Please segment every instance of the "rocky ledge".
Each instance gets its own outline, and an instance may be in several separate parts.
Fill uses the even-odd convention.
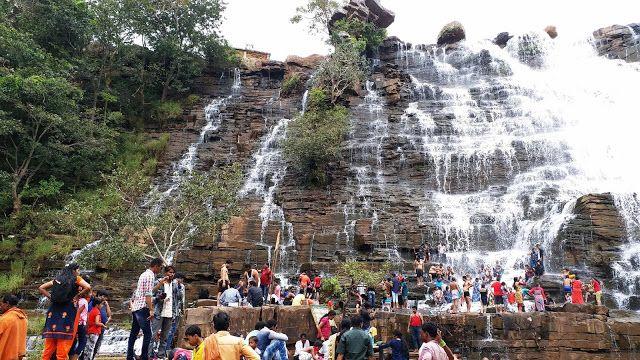
[[[620,25],[614,25],[602,28],[597,30],[593,33],[595,41],[595,45],[599,54],[615,59],[621,59],[630,62],[635,62],[640,61],[640,23],[634,23],[626,26]]]
[[[425,320],[437,323],[441,328],[448,344],[454,351],[468,359],[477,359],[494,354],[506,355],[510,359],[525,359],[530,360],[555,358],[566,359],[634,359],[640,349],[640,320],[636,317],[610,316],[607,308],[590,305],[569,305],[545,313],[467,314],[442,314],[434,316],[425,315]],[[197,325],[201,327],[205,336],[213,331],[211,323],[213,316],[220,311],[228,312],[232,320],[230,332],[245,335],[251,331],[258,320],[277,319],[279,323],[279,330],[287,334],[292,345],[299,333],[306,332],[311,340],[317,335],[310,307],[302,306],[297,307],[267,306],[256,308],[234,308],[206,306],[187,310],[181,332],[189,325]],[[389,341],[395,329],[406,333],[409,317],[408,313],[377,312],[373,325],[379,330],[376,340]]]

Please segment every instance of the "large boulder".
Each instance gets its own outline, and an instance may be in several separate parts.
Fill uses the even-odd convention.
[[[358,19],[362,21],[372,23],[380,28],[386,28],[394,22],[395,18],[395,14],[391,11],[383,7],[378,0],[351,0],[348,4],[334,13],[329,23],[329,29],[331,30],[335,22],[344,19]]]
[[[437,42],[437,46],[441,46],[454,44],[465,39],[466,37],[465,31],[463,26],[459,21],[454,21],[445,25],[440,32],[438,36]]]
[[[557,26],[550,25],[546,27],[545,27],[544,31],[548,34],[551,39],[555,39],[558,35],[558,33],[556,27]]]
[[[500,32],[496,37],[493,41],[493,42],[501,48],[504,48],[508,42],[513,36],[511,35],[507,32]]]
[[[596,30],[593,34],[595,41],[594,43],[599,55],[615,59],[621,59],[630,62],[635,62],[640,61],[640,23],[636,23],[625,26],[621,25],[613,25]]]
[[[310,69],[314,69],[318,67],[320,63],[325,60],[325,56],[316,54],[315,54],[304,57],[293,55],[291,55],[286,58],[285,63],[288,67],[296,67]]]

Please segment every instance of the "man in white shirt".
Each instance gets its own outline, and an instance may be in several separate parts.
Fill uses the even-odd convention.
[[[298,356],[303,350],[304,349],[310,347],[310,343],[305,333],[301,333],[303,334],[300,334],[299,339],[296,343],[295,345],[295,349],[294,358]]]
[[[167,335],[171,328],[172,322],[174,315],[174,310],[173,303],[178,299],[174,299],[173,282],[175,275],[175,268],[169,265],[164,268],[165,276],[157,282],[153,289],[154,296],[153,300],[155,304],[154,318],[151,325],[152,329],[153,338],[149,352],[159,358],[164,358],[166,355],[166,343]],[[157,347],[157,351],[153,350]]]

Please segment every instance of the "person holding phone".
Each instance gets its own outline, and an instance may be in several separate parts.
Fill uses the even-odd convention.
[[[167,335],[170,330],[174,314],[174,304],[179,300],[175,298],[173,288],[174,284],[173,282],[176,272],[174,266],[168,265],[164,269],[165,276],[155,283],[153,291],[154,312],[151,327],[153,338],[149,352],[154,356],[151,357],[164,358],[166,355],[166,343]]]

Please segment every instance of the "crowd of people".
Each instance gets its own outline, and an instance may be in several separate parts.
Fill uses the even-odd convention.
[[[504,270],[499,266],[481,266],[475,275],[465,274],[459,278],[451,265],[445,267],[444,263],[429,263],[430,259],[446,260],[445,250],[440,244],[434,254],[426,245],[415,251],[416,285],[431,287],[431,298],[435,306],[448,307],[450,312],[471,311],[473,303],[480,303],[479,311],[485,313],[488,306],[495,306],[497,312],[545,311],[545,307],[550,301],[538,278],[544,273],[544,253],[538,244],[530,252],[529,264],[524,265],[524,274],[513,278],[513,284],[503,281]],[[112,316],[108,291],[92,289],[89,279],[81,277],[78,264],[68,264],[54,279],[39,286],[40,293],[51,301],[43,330],[44,346],[42,360],[71,359],[93,360],[99,351],[104,334]],[[134,345],[141,331],[142,335],[141,359],[164,359],[173,353],[177,328],[185,307],[185,288],[182,277],[172,265],[165,265],[161,259],[153,259],[139,278],[129,303],[131,314],[131,328],[126,359],[134,359]],[[356,316],[342,321],[341,327],[335,323],[336,309],[345,310],[346,304],[341,301],[336,306],[330,298],[327,302],[329,312],[317,324],[317,340],[310,343],[304,333],[296,347],[297,360],[337,359],[357,350],[348,348],[363,342],[361,334],[348,329],[361,329],[372,341],[376,330],[370,327],[377,310],[388,311],[410,307],[408,278],[399,273],[392,273],[376,287],[353,283],[349,294],[354,303]],[[256,266],[247,266],[237,283],[231,284],[228,270],[234,263],[229,260],[221,266],[216,299],[219,306],[244,306],[259,307],[266,303],[293,306],[318,304],[323,280],[320,274],[300,273],[297,284],[283,287],[280,280],[276,278],[267,263],[259,271]],[[256,354],[262,358],[286,359],[286,335],[276,332],[277,323],[271,322],[257,323],[255,331],[247,336],[241,348],[247,360]],[[1,353],[25,354],[24,341],[15,341],[26,335],[26,315],[16,307],[18,301],[15,296],[4,296],[1,305],[3,315],[0,319],[0,334],[19,333],[9,341],[7,336],[0,336]],[[601,305],[602,283],[594,278],[586,285],[576,273],[563,269],[563,288],[566,302],[581,304],[593,297],[595,303]],[[387,344],[379,344],[380,349],[391,348],[396,360],[405,359],[398,354],[405,350],[418,348],[425,337],[435,339],[414,304],[407,329],[412,341],[409,345],[402,343],[402,332]],[[230,338],[202,339],[200,329],[189,327],[185,339],[196,348],[195,357],[207,358],[207,351],[199,348],[213,342],[218,346],[236,341]],[[228,319],[219,319],[219,328],[224,329]],[[346,350],[340,341],[341,336],[349,340]],[[532,299],[532,305],[528,310],[525,304],[526,299]],[[428,264],[429,268],[425,275],[424,267]]]
[[[522,312],[529,310],[539,311],[545,311],[545,305],[553,301],[547,294],[541,284],[540,278],[544,273],[544,252],[540,244],[536,244],[529,253],[529,264],[523,264],[524,274],[514,277],[512,284],[504,281],[504,270],[498,262],[493,266],[481,265],[474,276],[468,273],[462,276],[460,281],[451,265],[446,266],[442,263],[431,263],[426,275],[424,271],[425,260],[429,258],[429,247],[425,246],[416,251],[414,265],[417,286],[423,286],[428,282],[433,285],[431,295],[435,306],[450,306],[450,312],[455,313],[465,310],[471,313],[472,303],[480,303],[480,312],[485,313],[488,306],[495,306],[497,312],[509,311]],[[593,277],[588,285],[581,282],[577,274],[573,273],[568,269],[563,269],[563,284],[566,302],[581,304],[592,295],[597,305],[601,305],[602,285],[600,280]],[[437,253],[440,259],[446,259],[446,254],[440,245]],[[529,309],[525,305],[525,300],[532,300],[533,306]]]

